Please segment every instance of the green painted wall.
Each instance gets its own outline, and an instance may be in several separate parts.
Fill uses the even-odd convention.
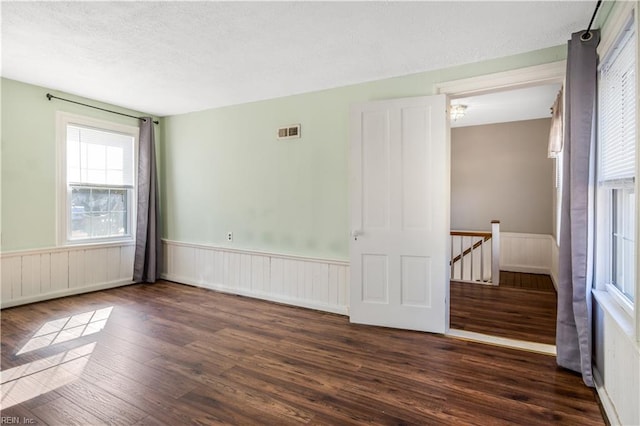
[[[562,60],[567,56],[565,45],[525,54],[457,67],[265,101],[168,117],[163,122],[161,189],[163,196],[164,233],[166,238],[183,242],[202,243],[238,248],[334,259],[348,259],[349,210],[348,205],[348,113],[350,104],[364,101],[432,94],[435,83],[493,73]],[[277,141],[275,134],[278,127],[296,123],[302,124],[302,139]],[[228,231],[234,232],[234,242],[228,243],[225,237]]]
[[[350,104],[362,101],[432,94],[434,83],[480,75],[565,59],[565,46],[558,47],[480,63],[283,98],[169,117],[162,120],[156,134],[159,144],[160,182],[163,213],[164,237],[174,240],[317,257],[348,259],[348,112]],[[1,79],[1,207],[2,251],[34,249],[56,246],[56,110],[133,125],[135,120],[59,101],[47,101],[46,92],[134,115],[145,114],[7,79]],[[276,127],[294,123],[302,123],[302,138],[285,141],[275,140]],[[228,244],[225,238],[228,231],[234,232],[234,241]]]
[[[1,83],[1,209],[2,251],[6,251],[55,247],[56,241],[56,111],[62,111],[135,126],[136,120],[88,108],[57,100],[48,101],[44,95],[49,92],[55,95],[137,116],[146,114],[128,110],[36,86],[2,78]]]

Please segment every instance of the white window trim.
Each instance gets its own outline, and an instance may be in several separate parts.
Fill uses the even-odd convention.
[[[622,294],[622,292],[616,287],[610,283],[606,283],[605,288],[608,293],[620,306],[629,316],[629,317],[633,317],[634,313],[634,307],[630,300]]]
[[[57,160],[56,187],[56,240],[59,246],[69,246],[94,245],[102,243],[125,242],[131,242],[135,240],[136,230],[137,185],[138,181],[137,176],[139,132],[139,127],[112,122],[66,112],[58,111],[56,115],[56,154]],[[130,209],[130,232],[128,236],[118,237],[96,238],[80,240],[68,240],[69,209],[67,208],[68,200],[66,153],[66,129],[69,124],[91,127],[120,133],[129,134],[134,137],[134,185]]]
[[[638,279],[640,252],[640,223],[636,223],[636,231],[635,264],[636,288],[634,302],[632,303],[614,286],[607,283],[611,270],[609,239],[605,232],[611,229],[610,219],[605,223],[601,223],[603,216],[608,218],[609,214],[604,215],[610,203],[610,193],[598,185],[597,193],[596,212],[597,221],[603,226],[598,227],[596,235],[595,261],[595,279],[594,294],[604,307],[616,306],[620,325],[629,323],[635,325],[635,340],[640,343],[640,279]],[[638,78],[640,57],[639,28],[639,14],[636,2],[617,2],[614,7],[601,34],[601,39],[597,51],[600,58],[605,58],[612,48],[631,17],[635,20],[636,61],[636,79]],[[638,193],[640,177],[640,118],[640,108],[636,108],[636,177],[634,186],[636,194]],[[636,215],[639,211],[640,201],[636,195]],[[636,91],[640,90],[637,79],[636,82]]]

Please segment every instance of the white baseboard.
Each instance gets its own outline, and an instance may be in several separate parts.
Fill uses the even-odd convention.
[[[325,304],[317,303],[270,294],[265,292],[261,292],[239,289],[219,284],[209,284],[196,282],[185,277],[173,276],[169,274],[162,274],[161,277],[166,280],[182,284],[191,285],[197,287],[204,288],[224,293],[238,295],[263,300],[299,307],[343,315],[348,315],[348,307],[344,307]]]
[[[532,266],[524,265],[500,265],[500,270],[503,271],[523,273],[542,274],[551,275],[551,272],[549,268]]]

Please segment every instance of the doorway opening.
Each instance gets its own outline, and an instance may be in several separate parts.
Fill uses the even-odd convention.
[[[477,272],[486,264],[491,266],[473,249],[481,244],[477,239],[452,236],[451,266],[451,281],[449,287],[449,330],[450,336],[555,355],[555,339],[556,295],[553,283],[557,276],[556,214],[559,195],[557,161],[547,158],[546,146],[550,127],[550,109],[564,80],[565,62],[560,62],[487,76],[445,83],[437,86],[437,93],[446,94],[452,110],[463,111],[463,116],[452,117],[449,142],[451,157],[451,230],[458,234],[481,234],[491,230],[491,221],[500,220],[499,242],[500,273]],[[490,245],[489,255],[496,250],[496,245]],[[460,253],[454,257],[454,251],[459,249]]]

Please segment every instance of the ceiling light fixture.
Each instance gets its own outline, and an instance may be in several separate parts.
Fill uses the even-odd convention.
[[[464,116],[466,112],[467,106],[468,105],[459,104],[455,104],[457,105],[451,105],[450,110],[450,117],[452,121],[456,121]]]

